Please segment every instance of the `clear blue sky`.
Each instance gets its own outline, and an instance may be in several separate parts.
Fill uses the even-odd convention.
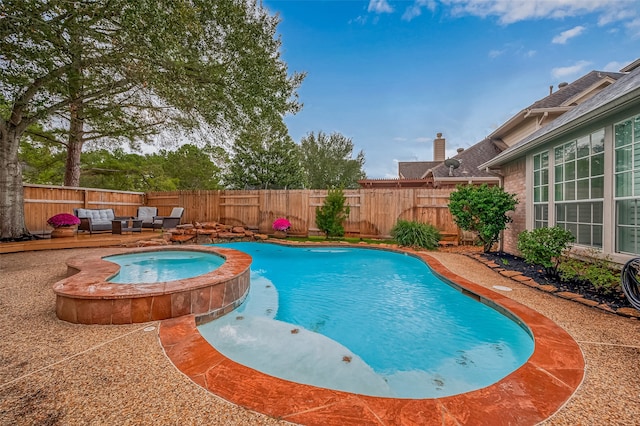
[[[433,159],[432,141],[440,131],[447,140],[447,155],[454,155],[457,147],[468,147],[481,140],[516,113],[549,93],[549,85],[573,81],[592,70],[617,71],[640,56],[640,3],[636,0],[429,0],[402,1],[382,0],[319,1],[309,0],[263,0],[264,6],[282,18],[278,30],[282,38],[282,54],[291,71],[308,72],[298,92],[305,107],[299,114],[285,118],[291,135],[297,143],[309,132],[338,132],[352,139],[356,152],[363,149],[366,159],[365,169],[369,178],[397,177],[397,161],[429,161]]]

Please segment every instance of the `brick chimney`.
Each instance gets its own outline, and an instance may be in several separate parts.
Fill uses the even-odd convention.
[[[442,138],[442,133],[437,133],[437,136],[435,140],[434,138],[434,156],[433,161],[440,162],[444,162],[445,160],[445,140],[446,139]]]

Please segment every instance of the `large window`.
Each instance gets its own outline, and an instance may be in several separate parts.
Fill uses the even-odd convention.
[[[639,115],[614,125],[615,169],[616,224],[616,251],[624,253],[640,254],[640,156],[640,115]]]
[[[554,148],[554,189],[556,225],[564,228],[572,232],[576,239],[577,244],[601,248],[603,243],[603,208],[604,186],[604,130],[602,129]]]
[[[534,173],[533,188],[534,194],[533,198],[534,210],[534,228],[548,227],[548,212],[549,190],[549,155],[547,151],[534,156],[533,159],[534,166],[533,167]]]

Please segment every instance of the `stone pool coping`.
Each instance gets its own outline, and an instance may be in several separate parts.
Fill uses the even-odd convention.
[[[441,398],[419,399],[397,399],[367,396],[332,390],[296,383],[270,376],[237,363],[227,358],[210,345],[200,334],[196,326],[196,314],[163,321],[159,328],[159,337],[166,354],[175,366],[197,384],[224,399],[249,409],[286,421],[308,425],[412,425],[473,424],[482,425],[535,424],[553,415],[571,397],[583,380],[585,364],[581,350],[568,333],[543,315],[505,296],[456,275],[427,253],[388,247],[368,247],[407,253],[422,259],[437,274],[460,290],[474,297],[494,304],[510,312],[527,325],[535,339],[535,351],[525,364],[495,384],[472,392]],[[362,244],[338,244],[344,246],[363,248]]]
[[[195,246],[169,246],[114,250],[107,254],[79,256],[67,260],[67,277],[54,285],[53,290],[56,295],[56,313],[59,319],[74,323],[89,324],[128,324],[167,319],[191,314],[202,315],[214,318],[231,311],[240,305],[248,293],[250,272],[251,255],[227,247]],[[190,278],[164,282],[137,284],[120,284],[106,281],[121,269],[118,264],[105,260],[104,257],[122,254],[147,253],[159,251],[197,251],[216,255],[226,259],[222,265],[209,273]]]

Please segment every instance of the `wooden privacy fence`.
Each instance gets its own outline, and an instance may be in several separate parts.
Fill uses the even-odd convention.
[[[144,205],[145,194],[138,192],[115,191],[98,189],[80,188],[24,184],[24,195],[25,225],[31,233],[40,233],[51,229],[47,223],[47,219],[58,213],[73,213],[73,208],[89,208],[93,209],[104,208],[113,208],[116,215],[131,216],[136,216],[138,206]]]
[[[241,225],[262,233],[272,233],[272,222],[279,217],[286,217],[292,223],[291,234],[304,235],[316,235],[320,233],[315,224],[316,207],[322,206],[327,194],[327,190],[224,190],[220,191],[196,191],[152,192],[146,194],[146,205],[158,207],[160,214],[168,214],[172,206],[185,207],[183,221],[187,223],[196,222],[215,221],[233,225]],[[348,235],[366,237],[388,237],[393,226],[400,219],[432,224],[445,234],[458,235],[458,229],[453,220],[448,208],[448,201],[451,188],[407,188],[367,189],[344,190],[350,213],[345,224],[345,230]]]
[[[135,216],[139,205],[157,206],[159,215],[168,215],[173,207],[185,207],[183,223],[208,222],[214,221],[232,225],[241,225],[262,233],[272,233],[272,222],[279,217],[286,217],[292,224],[291,235],[320,235],[315,222],[316,208],[322,206],[327,194],[327,190],[235,190],[152,192],[146,193],[24,184],[26,226],[34,234],[50,229],[45,220],[57,213],[72,213],[74,208],[113,208],[117,216]],[[344,191],[350,213],[344,225],[347,235],[366,237],[388,237],[394,225],[400,219],[432,224],[445,234],[458,235],[458,230],[448,209],[448,201],[451,188],[388,188],[382,189],[362,188]]]

